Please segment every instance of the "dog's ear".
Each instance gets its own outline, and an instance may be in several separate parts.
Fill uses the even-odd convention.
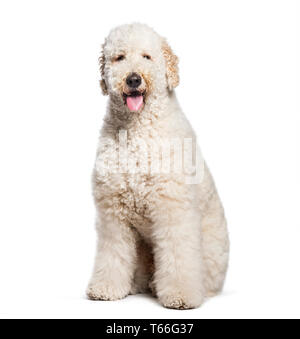
[[[100,86],[102,90],[103,95],[108,95],[108,92],[106,83],[104,77],[104,73],[106,60],[105,58],[104,49],[105,43],[102,47],[101,56],[99,58],[100,71],[101,75]]]
[[[164,38],[162,45],[162,49],[164,57],[165,57],[166,65],[167,72],[166,73],[168,85],[169,90],[171,91],[176,88],[179,84],[180,79],[179,78],[179,72],[178,65],[179,61],[178,57],[174,54],[171,48],[165,39]]]

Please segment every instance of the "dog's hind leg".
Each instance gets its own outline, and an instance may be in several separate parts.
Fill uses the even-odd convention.
[[[149,292],[149,284],[153,276],[154,270],[154,266],[152,250],[151,248],[144,240],[140,239],[137,245],[137,265],[133,282],[130,294],[134,295],[136,294],[145,293]]]
[[[202,220],[202,244],[204,263],[204,268],[205,272],[204,277],[204,282],[207,298],[218,294],[222,290],[224,283],[228,265],[229,253],[229,243],[226,220],[224,214],[223,208],[217,193],[215,193],[212,199],[209,203],[208,208]]]

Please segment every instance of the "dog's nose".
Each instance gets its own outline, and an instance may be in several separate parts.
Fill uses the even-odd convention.
[[[126,80],[127,85],[131,88],[136,88],[140,86],[142,82],[142,80],[141,76],[136,73],[133,73],[129,75]]]

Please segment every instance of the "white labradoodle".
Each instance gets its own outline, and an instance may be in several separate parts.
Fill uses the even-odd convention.
[[[176,99],[174,88],[179,84],[178,67],[178,60],[165,40],[147,26],[138,24],[120,26],[111,32],[103,47],[103,53],[100,59],[102,80],[101,85],[103,92],[109,96],[108,109],[101,132],[101,137],[97,159],[104,159],[109,165],[104,172],[97,162],[93,177],[94,196],[97,212],[97,228],[99,239],[94,272],[87,290],[88,297],[93,300],[119,300],[130,294],[143,293],[150,289],[158,298],[161,304],[168,308],[187,309],[199,307],[206,297],[215,295],[222,290],[228,265],[229,243],[226,223],[223,208],[210,173],[205,163],[194,168],[202,173],[195,182],[188,182],[186,172],[182,171],[166,171],[160,167],[154,171],[155,159],[162,160],[161,148],[170,140],[179,140],[185,145],[185,140],[192,140],[192,145],[196,146],[196,138]],[[171,156],[171,166],[176,162],[172,157],[176,154],[172,147]],[[128,163],[134,164],[135,170],[129,167]],[[192,146],[194,155],[199,153]],[[148,165],[151,170],[144,170]],[[120,158],[126,158],[126,163]]]

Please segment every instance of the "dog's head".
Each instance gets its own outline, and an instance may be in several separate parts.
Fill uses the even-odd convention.
[[[179,84],[178,65],[178,59],[173,53],[166,40],[162,38],[149,27],[141,24],[133,24],[118,27],[111,32],[105,42],[100,60],[101,78],[101,87],[104,94],[112,97],[119,103],[132,112],[141,112],[147,103],[152,98],[158,98],[168,92],[173,90]]]

